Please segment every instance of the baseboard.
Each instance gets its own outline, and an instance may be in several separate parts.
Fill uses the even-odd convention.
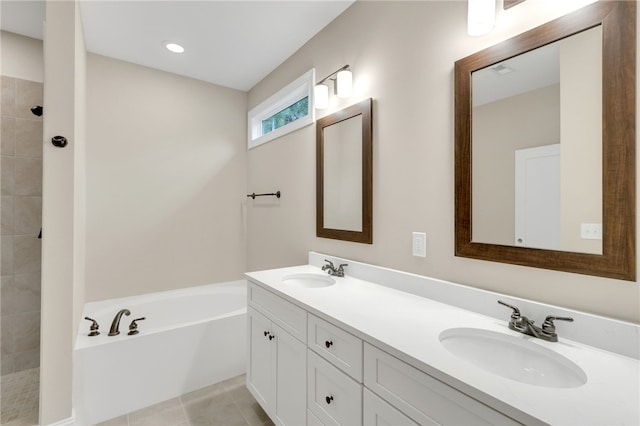
[[[72,416],[66,419],[63,419],[51,424],[47,425],[48,426],[75,426],[75,414],[72,410]]]

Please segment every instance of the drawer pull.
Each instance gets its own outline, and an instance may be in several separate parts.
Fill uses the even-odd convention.
[[[270,334],[268,338],[269,338],[270,341],[275,338],[275,336]]]
[[[325,346],[328,350],[333,344],[333,342],[328,340],[326,341],[325,342]]]
[[[333,399],[333,396],[326,396],[325,399],[326,403],[328,404],[332,403],[330,402],[333,401],[334,397]]]
[[[268,331],[264,331],[264,335],[265,337],[269,335],[270,333]]]

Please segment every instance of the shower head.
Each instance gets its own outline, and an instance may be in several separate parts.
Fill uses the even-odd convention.
[[[31,112],[35,115],[38,116],[42,116],[43,112],[43,107],[38,105],[31,108]]]

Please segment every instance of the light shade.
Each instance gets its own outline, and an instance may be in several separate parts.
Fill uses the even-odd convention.
[[[353,91],[352,72],[348,70],[342,70],[337,73],[336,81],[337,91],[337,96],[340,98],[347,98],[351,96]]]
[[[316,109],[324,109],[328,107],[329,89],[327,85],[323,84],[319,84],[314,87],[314,105]]]
[[[494,28],[495,20],[496,7],[495,9],[496,0],[468,0],[468,34],[472,36],[477,36],[486,34]]]

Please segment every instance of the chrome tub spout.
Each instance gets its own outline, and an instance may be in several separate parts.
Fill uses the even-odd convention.
[[[119,331],[119,326],[121,318],[123,314],[128,316],[131,312],[127,309],[121,309],[115,316],[112,322],[108,336],[115,336],[121,333]]]

